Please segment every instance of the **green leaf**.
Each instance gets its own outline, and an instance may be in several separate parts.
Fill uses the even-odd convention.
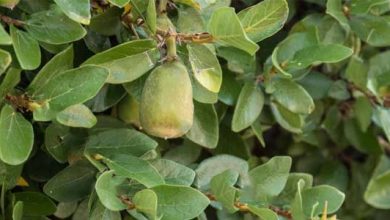
[[[90,23],[91,14],[90,11],[90,1],[88,0],[54,0],[55,2],[68,17],[73,20],[80,23],[87,25]]]
[[[253,185],[255,194],[254,197],[261,200],[266,201],[270,198],[278,195],[284,188],[288,178],[291,165],[292,161],[290,157],[278,156],[274,157],[264,164],[257,167],[249,171],[249,176]]]
[[[194,180],[196,174],[193,170],[187,167],[177,163],[176,162],[164,159],[159,159],[151,162],[153,166],[157,169],[158,173],[164,178],[166,184],[173,185],[178,185],[191,186]]]
[[[350,28],[348,20],[343,11],[343,9],[342,0],[328,0],[327,2],[326,9],[326,13],[328,14],[338,21],[343,28],[348,32],[349,32]]]
[[[288,179],[284,188],[282,192],[278,195],[277,200],[287,204],[293,202],[298,190],[297,184],[302,180],[304,180],[305,185],[301,188],[304,189],[311,188],[313,184],[313,176],[309,174],[301,173],[290,173],[288,177]]]
[[[279,103],[293,113],[302,114],[310,114],[314,110],[315,106],[313,100],[309,94],[298,84],[288,79],[279,79],[274,82],[274,86],[275,90],[272,94],[272,97]]]
[[[85,197],[90,194],[93,187],[93,183],[95,180],[95,176],[96,172],[95,168],[91,166],[88,162],[84,161],[80,161],[71,165],[59,172],[54,176],[44,185],[43,190],[47,195],[60,202],[71,202],[79,200]]]
[[[173,0],[173,2],[178,3],[184,4],[189,6],[197,10],[200,10],[200,4],[196,1],[198,0]]]
[[[348,87],[347,83],[343,80],[335,80],[329,89],[328,94],[329,96],[337,100],[345,100],[349,99],[351,95],[348,89]]]
[[[44,66],[35,77],[31,83],[29,85],[28,90],[31,94],[33,97],[35,93],[40,93],[42,88],[52,80],[52,78],[56,76],[62,72],[70,69],[73,67],[73,63],[74,53],[73,48],[74,47],[70,46],[68,48],[54,56],[51,60],[44,65]]]
[[[12,40],[8,33],[6,31],[2,25],[0,28],[0,45],[10,45],[12,44]]]
[[[116,129],[111,129],[106,131],[100,132],[94,135],[90,136],[85,146],[85,152],[92,155],[95,154],[100,154],[104,155],[108,157],[115,154],[121,154],[137,156],[141,156],[157,147],[157,142],[150,138],[144,134],[132,129],[124,129],[118,128]]]
[[[150,220],[155,220],[157,219],[158,199],[156,193],[152,190],[148,189],[144,189],[144,190],[139,191],[135,194],[133,198],[133,202],[135,206],[137,211],[144,213]]]
[[[260,120],[258,118],[251,126],[251,128],[253,132],[256,136],[256,137],[262,146],[265,147],[265,141],[263,135],[263,128]]]
[[[10,26],[10,31],[13,44],[13,46],[15,53],[20,65],[23,69],[30,70],[36,69],[40,64],[41,62],[41,53],[40,48],[38,42],[34,39],[27,33],[18,29],[13,26]]]
[[[287,109],[280,104],[278,103],[271,103],[271,109],[274,116],[276,120],[282,127],[291,132],[296,133],[302,133],[302,128],[304,124],[304,118],[300,115],[292,112]]]
[[[247,182],[248,163],[244,160],[230,155],[219,155],[203,160],[198,166],[195,171],[197,175],[194,184],[195,186],[203,191],[208,189],[211,181],[213,177],[227,170],[233,170],[239,172],[242,183],[245,183],[246,180]]]
[[[17,112],[10,106],[6,104],[1,111],[0,118],[0,159],[4,162],[11,165],[16,165],[24,163],[28,158],[32,150],[34,141],[34,133],[33,128],[30,122],[25,119],[21,114]]]
[[[364,194],[364,199],[367,203],[376,208],[381,209],[389,209],[390,205],[390,200],[388,199],[390,194],[389,187],[388,187],[390,183],[390,172],[385,172],[385,173],[378,176],[370,180],[370,181]]]
[[[67,126],[72,127],[77,127],[90,128],[94,126],[97,122],[97,120],[95,116],[91,111],[89,108],[82,104],[77,104],[67,108],[60,112],[56,115],[56,120],[60,123]]]
[[[288,64],[294,66],[301,68],[305,68],[311,65],[317,65],[323,63],[336,63],[341,61],[349,57],[353,54],[353,50],[347,47],[337,44],[322,44],[314,46],[308,47],[298,51],[294,56],[292,60]]]
[[[245,52],[236,48],[232,47],[219,47],[218,46],[217,51],[218,56],[223,58],[228,62],[227,66],[229,70],[236,73],[245,74],[254,74],[256,70],[256,56],[252,56]]]
[[[386,136],[388,141],[390,141],[390,124],[387,119],[390,117],[390,110],[385,108],[379,108],[381,107],[377,108],[376,114],[377,114],[380,121],[380,123],[384,132]]]
[[[253,6],[247,8],[239,12],[238,15],[244,29],[249,38],[255,42],[259,42],[273,35],[281,29],[286,21],[289,13],[288,5],[286,0],[265,0]]]
[[[370,11],[374,13],[374,11],[373,9],[377,8],[381,8],[387,10],[388,10],[388,3],[387,1],[379,0],[367,0],[363,1],[359,0],[351,0],[351,13],[356,14],[364,14],[369,12]]]
[[[194,119],[192,127],[186,135],[187,138],[196,143],[207,148],[214,148],[217,146],[219,137],[219,123],[217,114],[215,109],[213,105],[207,104],[202,104],[194,101]]]
[[[263,108],[264,102],[264,96],[260,88],[256,87],[258,86],[252,82],[249,82],[244,85],[239,96],[237,104],[234,111],[232,122],[232,131],[238,132],[248,127],[253,124],[260,114]]]
[[[149,40],[134,40],[119,45],[103,52],[97,54],[93,56],[83,63],[83,65],[92,64],[107,68],[109,70],[110,74],[107,82],[117,84],[126,82],[130,82],[135,80],[144,74],[148,71],[153,68],[157,61],[156,56],[157,50],[155,41]]]
[[[67,162],[68,158],[69,145],[77,145],[72,141],[74,136],[70,133],[70,128],[59,124],[57,123],[52,123],[46,128],[45,133],[45,140],[44,144],[47,151],[54,159],[61,163],[63,163]]]
[[[94,97],[103,86],[108,76],[108,71],[104,68],[93,66],[84,66],[82,67],[62,72],[54,76],[45,84],[40,87],[37,92],[33,92],[33,99],[40,103],[47,104],[51,110],[59,112],[73,105],[82,103]]]
[[[371,15],[361,15],[357,16],[352,16],[350,23],[352,30],[357,34],[359,38],[367,43],[372,46],[377,47],[382,47],[390,45],[390,38],[386,37],[390,34],[390,23],[388,22],[382,17]]]
[[[26,22],[25,27],[27,31],[31,36],[37,40],[50,44],[63,44],[68,43],[79,40],[86,35],[86,30],[78,23],[70,19],[63,13],[59,7],[54,7],[47,11],[43,11],[32,14],[30,18]]]
[[[278,220],[278,215],[274,212],[271,210],[267,208],[261,208],[251,205],[248,206],[250,212],[259,217],[262,219],[271,220]]]
[[[19,192],[14,194],[14,197],[15,201],[19,201],[23,202],[23,214],[27,216],[44,216],[53,214],[56,210],[56,206],[52,200],[45,195],[41,193],[37,192]]]
[[[146,18],[147,23],[153,34],[157,33],[156,32],[157,26],[157,14],[156,9],[155,0],[149,0],[148,5],[147,11]]]
[[[235,13],[234,8],[227,7],[223,7],[214,11],[212,15],[208,25],[208,29],[213,36],[215,40],[219,43],[226,45],[232,46],[245,51],[251,55],[254,55],[259,48],[259,46],[248,38],[248,36],[246,35],[238,17]]]
[[[120,7],[124,7],[127,3],[129,3],[130,0],[109,0],[109,2],[116,6]]]
[[[222,84],[222,70],[218,60],[215,54],[206,46],[199,44],[188,44],[187,47],[189,56],[189,60],[191,64],[193,74],[195,79],[204,87],[214,93],[218,93]]]
[[[304,212],[306,216],[312,216],[312,214],[315,216],[321,214],[324,209],[326,202],[327,204],[327,213],[330,214],[334,213],[340,208],[344,201],[345,197],[344,193],[333,187],[325,185],[320,185],[322,186],[317,186],[312,188],[306,189],[302,192],[302,203]]]
[[[1,76],[11,63],[12,62],[12,58],[10,53],[4,50],[1,50],[0,48],[0,74]]]
[[[328,93],[330,88],[333,83],[333,82],[329,77],[324,74],[317,72],[310,72],[309,74],[302,79],[298,81],[301,86],[308,92],[313,99],[314,100],[319,100],[324,98],[328,96]]]
[[[178,13],[178,18],[176,28],[177,26],[178,31],[185,33],[200,33],[205,30],[205,26],[204,21],[199,11],[193,8],[189,7],[182,7],[184,8],[179,8]]]
[[[353,109],[356,116],[358,122],[360,126],[361,131],[366,132],[371,123],[371,118],[373,114],[373,109],[370,101],[365,97],[358,97],[356,100],[356,101],[353,106]]]
[[[306,183],[304,179],[299,179],[296,185],[296,187],[297,189],[294,200],[292,202],[291,207],[292,217],[295,219],[306,219],[306,217],[303,210],[302,193],[303,190],[307,183]]]
[[[362,152],[372,154],[381,154],[382,150],[378,142],[378,141],[377,137],[372,129],[368,129],[366,132],[362,132],[357,121],[358,120],[350,119],[344,122],[344,134],[347,139],[350,143],[352,145]]]
[[[238,180],[239,174],[237,171],[231,170],[227,170],[217,175],[212,178],[210,184],[210,188],[217,201],[221,203],[226,210],[227,212],[232,213],[236,212],[238,209],[235,205],[238,195],[238,189],[234,187]]]
[[[149,188],[149,187],[153,187],[159,185],[164,184],[164,180],[158,172],[155,167],[152,166],[149,162],[130,155],[121,154],[110,156],[110,158],[104,158],[104,161],[110,169],[114,170],[116,175],[123,176],[135,180]]]
[[[355,56],[352,56],[349,62],[348,66],[346,70],[346,78],[357,86],[361,88],[366,88],[367,86],[368,72],[368,67],[367,63],[363,62],[365,61],[359,57],[354,55]]]
[[[3,80],[0,85],[0,105],[2,102],[2,100],[7,94],[8,93],[14,89],[14,88],[20,81],[21,70],[12,68],[10,68],[7,72]]]
[[[23,216],[23,203],[22,201],[18,201],[18,203],[17,201],[13,208],[12,215],[12,219],[15,220],[22,220]]]
[[[93,193],[90,198],[90,203],[89,204],[90,209],[89,216],[90,219],[112,220],[121,220],[122,218],[120,212],[118,212],[112,211],[106,208],[105,207],[100,201],[98,198],[93,198],[98,196],[96,196],[96,193]],[[92,199],[94,200],[92,201],[91,201]]]
[[[126,178],[119,176],[115,176],[114,171],[107,171],[100,175],[97,180],[95,185],[95,189],[101,203],[108,209],[112,211],[119,211],[123,210],[127,208],[125,204],[121,201],[118,191],[119,186],[126,180]]]
[[[158,214],[162,216],[161,220],[189,220],[194,218],[201,214],[204,210],[210,203],[209,199],[202,193],[190,187],[183,186],[161,185],[162,186],[157,186],[151,189],[156,193],[158,200]]]
[[[105,11],[101,14],[92,17],[91,19],[90,26],[89,26],[91,30],[105,36],[109,36],[114,35],[119,32],[122,27],[121,19],[121,15],[123,12],[123,10],[117,7],[111,7]]]
[[[0,0],[0,5],[1,7],[5,7],[8,8],[12,10],[20,1],[21,0]]]

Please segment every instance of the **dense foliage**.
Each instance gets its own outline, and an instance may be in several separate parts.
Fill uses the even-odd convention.
[[[268,220],[307,219],[327,220],[390,219],[390,195],[390,136],[390,50],[390,3],[386,0],[97,0],[0,0],[0,156],[0,219],[29,219],[118,220],[122,219],[153,220],[219,219],[223,220],[260,219]]]

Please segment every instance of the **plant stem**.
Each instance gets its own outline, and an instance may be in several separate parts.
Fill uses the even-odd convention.
[[[25,23],[24,22],[20,20],[14,19],[5,15],[0,14],[0,20],[2,21],[8,25],[13,25],[18,27],[22,27]]]
[[[159,14],[165,14],[167,12],[167,8],[168,0],[160,0],[159,4],[158,9]]]
[[[171,35],[166,38],[167,51],[167,60],[170,61],[176,60],[177,56],[176,39],[176,37],[172,35]]]

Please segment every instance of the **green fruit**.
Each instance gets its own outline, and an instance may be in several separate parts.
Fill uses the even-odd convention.
[[[135,125],[137,127],[142,127],[140,126],[139,113],[139,103],[135,98],[130,95],[128,95],[119,103],[117,107],[118,117],[123,121],[127,123]]]
[[[144,85],[140,107],[140,121],[143,128],[148,133],[155,136],[163,138],[172,138],[179,137],[187,133],[192,126],[193,122],[193,113],[194,111],[192,95],[192,88],[189,76],[185,66],[178,61],[173,61],[162,65],[153,70]]]
[[[0,0],[0,6],[5,7],[12,9],[18,4],[20,0]]]

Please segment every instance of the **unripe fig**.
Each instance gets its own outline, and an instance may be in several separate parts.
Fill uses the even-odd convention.
[[[5,7],[12,9],[18,4],[20,0],[0,0],[0,6]]]
[[[163,138],[174,138],[179,137],[187,133],[192,126],[193,122],[193,115],[194,111],[191,82],[186,68],[180,61],[173,61],[162,65],[153,70],[149,77],[147,79],[144,86],[140,106],[140,120],[142,128],[151,135]]]
[[[137,127],[141,127],[139,119],[139,103],[133,96],[129,95],[122,99],[121,102],[118,104],[117,109],[118,117],[123,121],[128,124],[132,124]]]

